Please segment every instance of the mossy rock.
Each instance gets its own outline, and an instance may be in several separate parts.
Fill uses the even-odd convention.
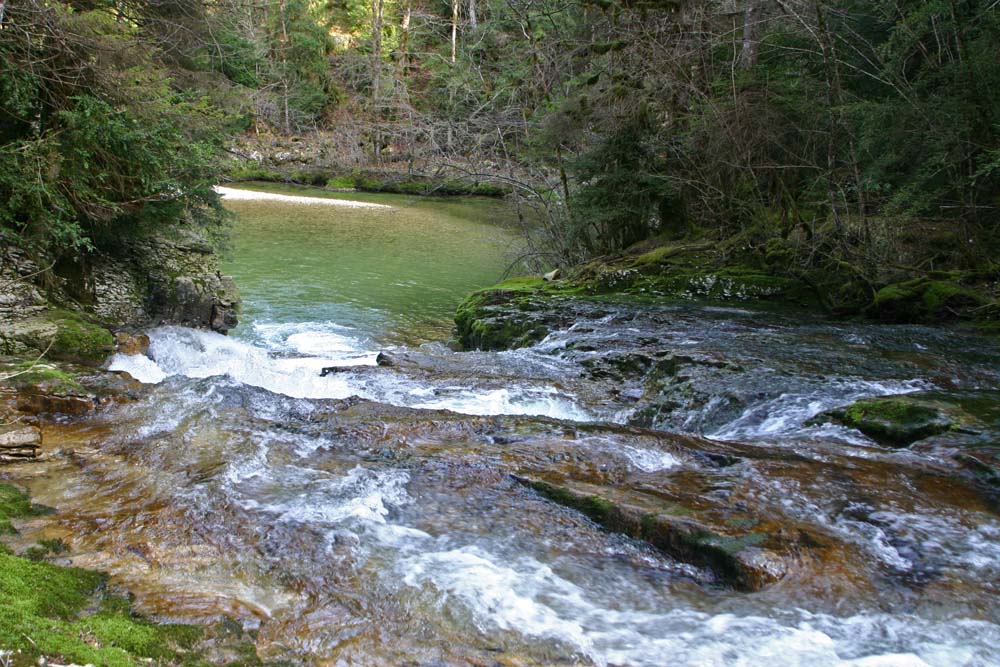
[[[624,503],[586,489],[573,488],[515,476],[516,481],[534,490],[551,501],[580,512],[605,529],[644,541],[677,560],[708,568],[722,581],[738,590],[755,591],[781,579],[787,571],[787,565],[779,554],[764,547],[772,538],[763,532],[723,532],[719,529],[701,524],[690,517],[691,511],[675,505],[659,508]],[[725,531],[740,530],[757,524],[752,521],[731,523],[724,527]]]
[[[54,392],[72,393],[84,391],[84,387],[77,381],[79,374],[62,366],[47,361],[33,360],[24,360],[13,363],[6,363],[0,364],[0,377],[4,377],[4,384],[17,389],[37,388],[43,386],[48,390]]]
[[[76,312],[65,310],[53,310],[45,316],[58,328],[48,353],[51,358],[86,363],[99,363],[114,351],[114,339],[112,333],[105,327],[92,323]]]
[[[952,280],[937,280],[925,278],[888,285],[877,292],[872,307],[874,313],[879,319],[897,322],[918,322],[951,320],[967,316],[972,309],[977,308],[986,303],[985,296]]]
[[[514,349],[532,344],[541,340],[549,334],[549,322],[533,299],[543,284],[541,278],[529,277],[510,280],[490,288],[473,293],[460,304],[455,314],[456,338],[463,349],[496,350]]]
[[[27,495],[15,487],[5,484],[0,484],[0,535],[17,533],[12,524],[13,519],[24,519],[49,514],[51,510],[42,506],[31,503]]]
[[[845,425],[856,429],[880,443],[899,447],[906,446],[928,437],[946,432],[953,427],[952,420],[938,408],[904,396],[897,396],[861,399],[844,410],[831,413],[836,419]]]

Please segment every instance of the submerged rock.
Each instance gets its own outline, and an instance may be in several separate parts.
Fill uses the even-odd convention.
[[[708,526],[685,515],[683,508],[659,506],[634,494],[627,495],[610,488],[585,488],[577,482],[574,486],[552,484],[540,480],[514,476],[519,483],[533,489],[552,501],[581,512],[604,528],[648,543],[677,560],[710,569],[720,580],[739,590],[755,591],[781,579],[789,569],[781,553],[760,546],[776,542],[773,537],[763,532],[749,532],[739,529],[745,523],[736,521],[727,526]]]
[[[883,445],[933,451],[939,459],[955,461],[968,478],[992,490],[991,494],[995,497],[1000,485],[1000,391],[931,391],[863,399],[844,409],[830,411],[815,418],[814,422],[832,420],[857,429]]]

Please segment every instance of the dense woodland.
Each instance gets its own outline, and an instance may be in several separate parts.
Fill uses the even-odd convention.
[[[337,148],[326,167],[436,172],[510,186],[520,209],[534,208],[532,246],[538,266],[567,265],[611,254],[652,238],[674,245],[712,240],[726,261],[747,263],[820,286],[831,309],[863,309],[885,286],[945,276],[965,310],[991,317],[1000,253],[1000,2],[986,0],[377,0],[7,0],[0,18],[0,226],[5,240],[44,258],[78,255],[140,230],[168,224],[216,224],[223,218],[211,188],[232,161],[227,150],[240,135],[313,137],[321,134]]]

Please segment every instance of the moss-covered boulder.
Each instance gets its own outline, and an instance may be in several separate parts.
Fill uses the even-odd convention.
[[[877,292],[872,305],[872,310],[876,317],[885,321],[900,322],[921,322],[951,320],[965,317],[972,310],[985,304],[985,297],[980,293],[953,280],[941,279],[919,278],[914,280],[888,285]]]
[[[463,349],[495,350],[514,349],[535,343],[545,338],[554,326],[560,326],[569,323],[565,315],[549,309],[545,303],[546,293],[545,282],[539,277],[528,277],[509,280],[484,290],[473,293],[460,304],[455,314],[456,338]]]
[[[15,354],[46,353],[46,358],[92,364],[99,363],[112,353],[114,348],[114,338],[109,329],[91,320],[81,313],[64,309],[51,309],[23,318],[10,321],[0,337],[0,353]]]
[[[862,399],[843,410],[830,413],[839,421],[845,425],[857,429],[878,442],[892,446],[906,446],[930,436],[946,432],[954,426],[952,420],[935,405],[904,395]]]

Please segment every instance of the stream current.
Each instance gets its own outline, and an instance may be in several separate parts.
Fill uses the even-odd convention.
[[[446,345],[450,315],[462,294],[497,280],[516,237],[480,219],[503,214],[490,203],[436,204],[381,197],[392,209],[345,209],[284,202],[230,201],[239,216],[230,266],[247,303],[243,323],[230,337],[175,327],[155,329],[147,356],[117,356],[111,365],[152,386],[146,396],[65,428],[74,454],[55,458],[30,488],[36,499],[61,511],[28,527],[25,538],[64,537],[79,565],[105,569],[136,594],[140,610],[165,619],[196,621],[229,616],[258,631],[261,656],[319,665],[937,666],[1000,665],[1000,518],[982,495],[947,471],[936,451],[887,449],[848,429],[809,418],[862,397],[930,389],[984,391],[1000,388],[1000,348],[970,334],[934,328],[833,323],[819,318],[691,304],[574,306],[573,324],[527,349],[505,352],[452,352]],[[726,512],[822,543],[822,558],[804,558],[780,581],[750,594],[728,588],[711,572],[610,532],[514,481],[513,475],[546,475],[654,495],[702,512]],[[639,420],[635,382],[599,372],[603,361],[653,346],[689,363],[665,409]],[[379,351],[393,356],[393,367],[375,366]]]

